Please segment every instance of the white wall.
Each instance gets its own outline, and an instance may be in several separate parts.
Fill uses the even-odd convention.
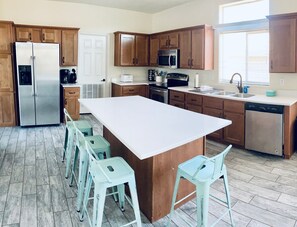
[[[186,4],[172,8],[167,10],[153,15],[152,24],[152,31],[157,32],[176,28],[187,27],[202,24],[210,24],[215,27],[218,23],[218,15],[219,5],[236,1],[238,0],[197,0]],[[276,74],[270,74],[270,88],[276,89],[297,90],[297,74],[293,73],[287,74],[280,73]],[[215,48],[215,69],[210,71],[197,71],[193,70],[184,71],[190,74],[190,78],[192,82],[196,72],[198,72],[200,76],[200,80],[202,84],[218,85],[218,44],[217,34],[216,33]],[[270,0],[270,14],[276,14],[297,12],[297,0]],[[262,87],[252,86],[258,91],[263,92],[269,87]],[[280,86],[280,78],[285,80],[284,86]],[[233,89],[235,85],[226,85],[224,86]]]

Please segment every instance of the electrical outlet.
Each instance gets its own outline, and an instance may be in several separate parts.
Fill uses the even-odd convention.
[[[280,85],[283,86],[284,86],[285,82],[285,80],[284,79],[280,79]]]

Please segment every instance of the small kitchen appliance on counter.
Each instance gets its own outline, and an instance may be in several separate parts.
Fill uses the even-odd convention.
[[[64,84],[67,83],[68,83],[68,79],[70,72],[70,70],[68,69],[60,69],[60,83]]]
[[[77,78],[76,71],[75,69],[72,69],[72,73],[69,74],[68,79],[68,83],[76,83]]]
[[[156,79],[157,70],[151,69],[149,69],[148,72],[148,81],[155,81]]]
[[[133,75],[129,74],[121,74],[120,79],[121,82],[133,82]]]

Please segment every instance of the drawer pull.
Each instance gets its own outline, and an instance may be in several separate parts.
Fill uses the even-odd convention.
[[[75,92],[69,92],[69,94],[75,94]]]
[[[191,99],[191,101],[198,101],[195,99]]]
[[[178,98],[180,97],[176,95],[173,97]]]
[[[130,92],[133,92],[135,90],[133,89],[129,89]]]

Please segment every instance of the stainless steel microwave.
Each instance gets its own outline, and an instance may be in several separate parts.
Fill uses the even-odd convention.
[[[168,50],[159,50],[158,53],[158,65],[159,67],[172,68],[179,68],[179,50],[177,49],[170,49]]]

